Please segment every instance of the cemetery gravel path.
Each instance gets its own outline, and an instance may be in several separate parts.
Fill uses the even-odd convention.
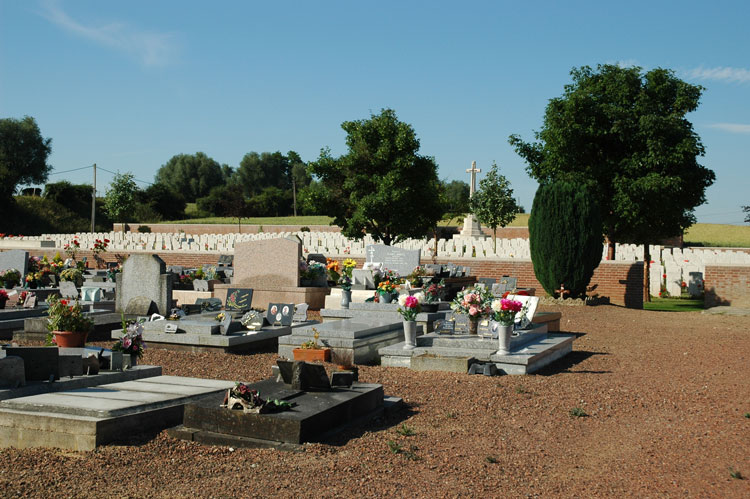
[[[561,310],[563,330],[581,334],[571,355],[535,375],[490,377],[365,366],[360,369],[360,380],[385,384],[386,393],[403,397],[408,409],[358,430],[349,431],[330,444],[305,445],[303,452],[219,448],[174,440],[162,433],[129,439],[86,453],[41,449],[0,449],[0,494],[4,497],[234,497],[271,496],[418,497],[453,496],[516,497],[521,496],[576,497],[627,496],[750,497],[750,318],[629,310],[613,306],[579,307],[546,306],[544,310]],[[144,362],[163,366],[165,374],[256,381],[268,376],[275,353],[248,355],[192,354],[153,349],[146,352]],[[588,416],[572,417],[569,411],[580,407]],[[413,431],[410,437],[397,432],[401,427]],[[731,472],[739,472],[746,479],[732,478]]]

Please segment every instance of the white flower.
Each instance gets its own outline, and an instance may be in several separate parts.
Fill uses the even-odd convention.
[[[501,312],[502,310],[502,304],[500,299],[497,299],[492,301],[491,306],[492,310],[496,312]]]
[[[424,303],[425,296],[423,292],[419,292],[415,294],[414,295],[420,304]]]
[[[398,298],[398,303],[400,307],[404,307],[405,305],[405,301],[408,294],[400,294]]]

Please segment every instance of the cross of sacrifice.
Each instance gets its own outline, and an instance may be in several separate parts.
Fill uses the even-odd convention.
[[[481,169],[476,169],[476,161],[472,161],[472,167],[466,170],[466,172],[471,174],[470,191],[470,197],[474,197],[473,196],[476,190],[476,174],[481,172]]]

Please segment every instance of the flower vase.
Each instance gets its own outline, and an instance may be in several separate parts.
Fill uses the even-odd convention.
[[[498,334],[499,348],[496,354],[499,355],[506,355],[510,354],[510,348],[511,336],[513,331],[514,325],[512,324],[506,325],[501,323],[497,323],[497,330]],[[494,323],[492,326],[494,327]]]
[[[88,335],[88,331],[81,332],[59,331],[52,331],[55,338],[55,343],[58,347],[67,348],[79,348],[84,347]]]
[[[381,292],[380,295],[380,302],[383,303],[391,303],[393,299],[393,297],[392,293],[388,292]]]
[[[477,335],[478,333],[478,327],[479,319],[474,319],[470,318],[469,323],[469,334],[472,335]]]
[[[404,320],[403,323],[405,342],[403,349],[410,350],[416,348],[416,321],[412,321]]]
[[[0,298],[0,309],[4,309],[6,305],[7,299],[5,298]]]
[[[138,362],[138,355],[136,354],[130,354],[131,360],[131,367],[133,367],[137,366]]]
[[[125,370],[130,369],[136,365],[137,365],[137,356],[132,354],[124,353],[123,354],[123,369]]]
[[[124,354],[120,351],[112,351],[110,360],[111,364],[110,366],[110,370],[115,371],[123,371],[123,360]]]
[[[342,290],[341,301],[341,308],[344,309],[348,309],[351,302],[351,298],[352,292],[351,290]]]

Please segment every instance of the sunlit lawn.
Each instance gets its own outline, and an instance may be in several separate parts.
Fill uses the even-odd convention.
[[[702,311],[704,308],[704,300],[700,298],[683,299],[679,298],[664,298],[652,297],[650,302],[644,303],[644,309],[652,311],[679,312],[685,312]]]

